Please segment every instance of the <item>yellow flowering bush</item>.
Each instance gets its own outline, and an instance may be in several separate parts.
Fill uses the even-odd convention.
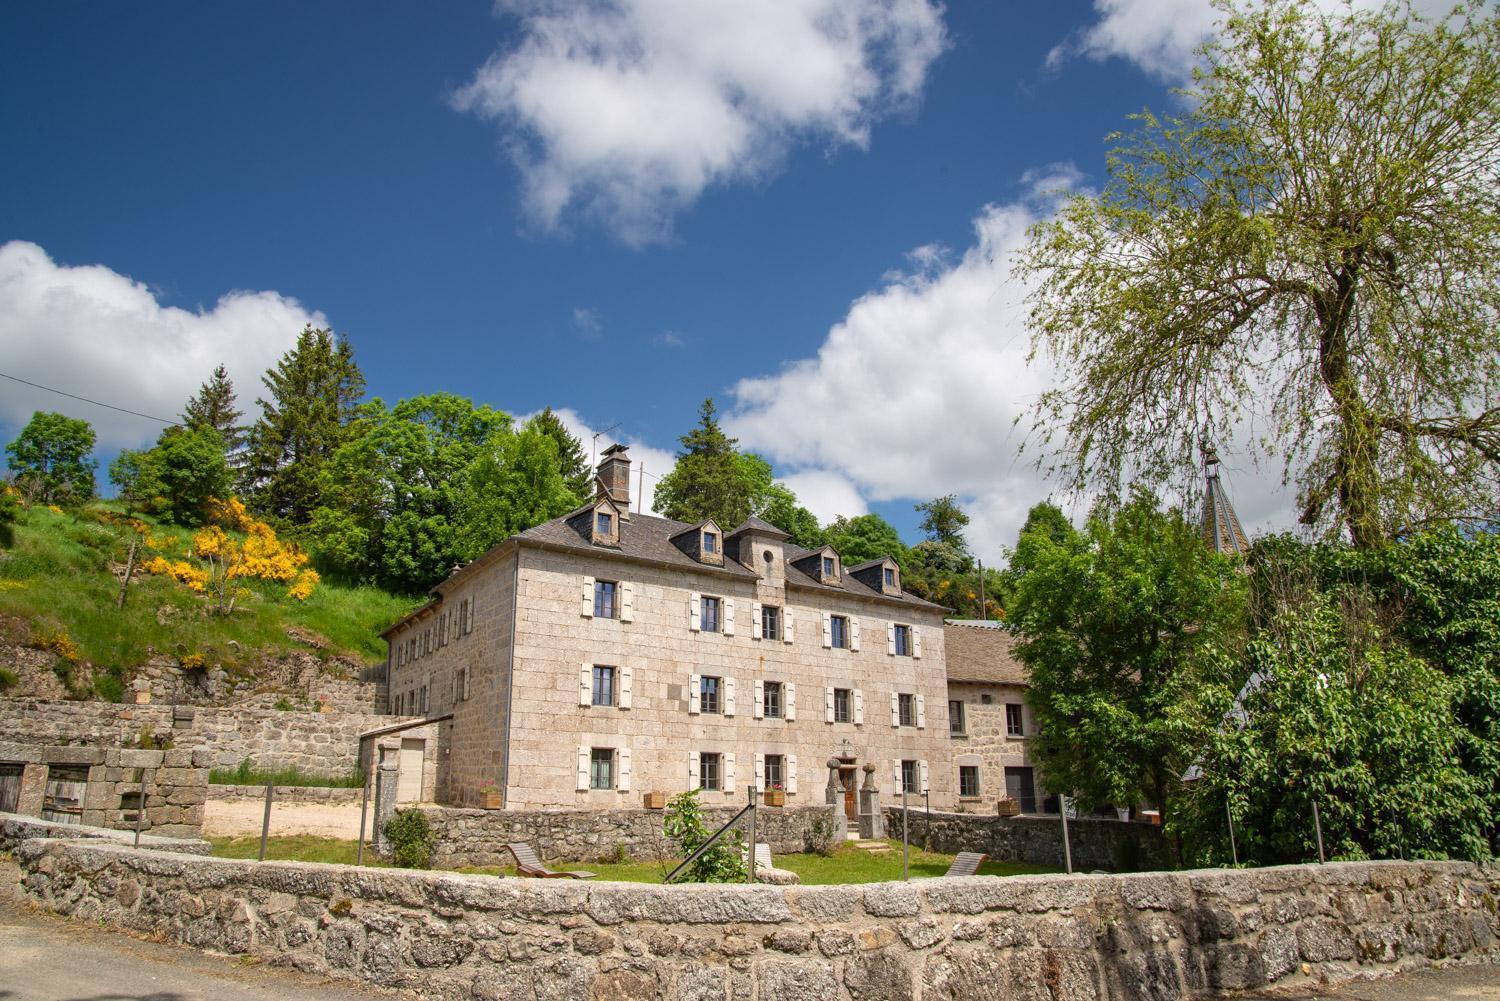
[[[41,649],[51,651],[62,660],[76,663],[82,659],[82,653],[64,630],[45,631],[38,634],[36,644]]]
[[[319,575],[307,566],[310,557],[293,543],[279,539],[272,527],[250,516],[239,498],[209,501],[210,524],[193,535],[189,548],[191,556],[203,562],[200,567],[183,560],[169,560],[159,555],[141,564],[145,572],[171,576],[198,592],[210,592],[217,602],[221,613],[229,614],[235,599],[249,594],[242,588],[230,588],[230,582],[237,579],[256,579],[290,585],[287,595],[305,601],[319,582]],[[154,549],[164,549],[147,534],[147,545]],[[236,538],[231,532],[243,533],[243,539]]]
[[[47,510],[57,515],[63,515],[64,511],[57,505],[50,504],[46,506]]]
[[[206,666],[207,660],[206,656],[200,652],[194,652],[181,657],[179,661],[180,666],[185,669],[192,670],[202,669]]]
[[[248,512],[243,503],[236,496],[224,500],[212,499],[208,502],[209,523],[234,531],[249,532],[252,525],[259,524]]]
[[[319,574],[310,567],[301,571],[292,586],[287,592],[287,596],[304,602],[312,593],[320,578]]]
[[[160,556],[155,556],[141,563],[141,570],[150,574],[171,577],[195,591],[200,593],[206,590],[209,580],[208,571],[184,560],[169,560]]]

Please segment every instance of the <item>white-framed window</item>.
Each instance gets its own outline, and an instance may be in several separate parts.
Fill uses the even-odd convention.
[[[702,551],[706,554],[716,554],[718,551],[718,537],[716,533],[708,531],[702,532]]]
[[[719,714],[723,712],[723,678],[705,675],[700,677],[698,690],[699,694],[699,712],[706,714]]]
[[[593,665],[591,675],[591,705],[596,706],[612,707],[616,704],[617,696],[616,682],[617,676],[617,670],[614,666],[600,665]]]
[[[849,620],[847,616],[839,615],[830,615],[830,639],[832,647],[838,649],[847,649],[849,645]]]
[[[898,693],[898,727],[916,727],[916,696],[908,693]]]
[[[710,596],[701,597],[700,620],[700,631],[709,632],[718,632],[722,630],[722,617],[723,603],[721,598]]]
[[[616,618],[618,614],[618,594],[619,586],[617,582],[605,580],[595,580],[594,585],[593,608],[593,616],[597,618]]]
[[[777,640],[781,638],[781,610],[778,606],[764,605],[761,608],[761,637],[767,640]]]
[[[912,650],[911,626],[904,624],[894,624],[892,632],[893,652],[895,656],[911,656]]]
[[[763,715],[767,718],[780,719],[785,717],[784,685],[780,682],[774,681],[765,681],[763,685]]]
[[[833,720],[837,723],[848,723],[852,722],[853,693],[851,689],[843,688],[835,688],[833,692]]]
[[[615,788],[615,750],[611,748],[592,748],[590,752],[589,790],[610,790]]]
[[[910,794],[917,794],[921,793],[920,778],[920,763],[916,760],[907,759],[901,761],[901,782],[900,791]]]
[[[896,585],[896,573],[893,568],[887,567],[883,571],[883,579],[885,587],[893,589]]]
[[[835,558],[830,556],[824,556],[822,559],[822,572],[824,578],[831,578],[836,576],[837,563]]]
[[[613,517],[611,513],[602,510],[596,512],[596,530],[598,535],[605,537],[611,536],[613,529]]]
[[[784,790],[786,773],[784,756],[780,754],[765,754],[764,759],[764,777],[763,788],[767,790]]]
[[[1023,708],[1022,704],[1008,703],[1005,705],[1007,736],[1012,737],[1021,737],[1025,736]]]
[[[701,752],[698,759],[699,788],[706,790],[719,790],[723,788],[722,755],[717,752]]]

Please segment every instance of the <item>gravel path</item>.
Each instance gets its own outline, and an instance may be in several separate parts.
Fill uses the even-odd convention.
[[[358,839],[360,810],[359,804],[320,804],[298,803],[276,804],[272,802],[271,835],[305,834],[351,840]],[[263,802],[254,800],[209,800],[205,805],[203,831],[205,836],[260,834],[264,808]]]

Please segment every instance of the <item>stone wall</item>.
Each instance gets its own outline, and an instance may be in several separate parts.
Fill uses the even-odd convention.
[[[437,848],[432,864],[446,868],[498,865],[512,861],[503,845],[520,840],[532,844],[544,860],[609,861],[622,851],[628,858],[638,861],[670,860],[677,852],[662,834],[664,811],[639,809],[599,810],[491,810],[455,808],[426,808]],[[757,841],[769,843],[774,854],[807,852],[821,835],[814,829],[818,818],[831,818],[831,811],[825,807],[767,808],[757,810]],[[704,810],[704,823],[712,831],[731,819],[737,810],[723,807]],[[740,826],[748,841],[748,817]]]
[[[360,803],[363,791],[360,787],[346,788],[287,786],[274,786],[273,803],[355,804]],[[264,801],[265,785],[246,785],[212,784],[208,788],[208,799],[215,801],[254,800]]]
[[[1161,1001],[1283,982],[1335,980],[1453,961],[1496,962],[1500,864],[1382,862],[1117,876],[976,877],[856,886],[675,886],[508,879],[295,863],[255,862],[136,851],[93,843],[33,840],[16,850],[27,894],[52,910],[159,938],[290,965],[311,972],[414,990],[433,999],[622,999],[671,997],[689,1001],[863,1001],[873,999],[1059,998],[1080,1001]]]
[[[43,745],[0,742],[0,761],[22,765],[19,814],[96,827],[134,830],[139,818],[140,829],[174,837],[197,836],[201,830],[208,783],[207,752],[202,749],[124,749],[116,747]],[[63,779],[70,784],[58,786],[55,798],[49,779]],[[75,783],[82,783],[81,795],[74,798]]]
[[[247,673],[233,674],[216,665],[198,669],[183,669],[174,657],[156,656],[135,669],[130,691],[148,696],[151,703],[219,706],[249,704],[270,708],[282,698],[303,709],[315,709],[322,702],[335,711],[372,714],[385,712],[385,687],[382,680],[360,680],[383,675],[383,666],[367,667],[351,657],[299,651],[274,655],[261,655]],[[301,629],[294,638],[315,646],[326,645],[326,641]]]
[[[1061,817],[1002,816],[919,811],[910,809],[911,841],[938,852],[953,854],[963,851],[982,851],[994,859],[1020,861],[1063,868]],[[1163,869],[1168,862],[1161,828],[1157,825],[1092,817],[1081,817],[1068,820],[1070,850],[1075,871],[1101,870],[1130,872]],[[900,808],[886,807],[887,836],[900,839],[903,817]]]
[[[97,840],[123,846],[133,846],[135,838],[132,832],[83,825],[56,823],[16,814],[0,813],[0,852],[14,852],[22,842],[37,839]],[[173,838],[142,834],[138,842],[141,849],[201,855],[211,855],[212,847],[209,842],[199,839]]]

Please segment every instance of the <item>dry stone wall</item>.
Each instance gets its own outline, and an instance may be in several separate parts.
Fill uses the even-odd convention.
[[[57,746],[0,742],[0,761],[22,766],[17,813],[104,828],[133,829],[138,825],[144,830],[173,837],[197,836],[201,829],[208,784],[207,751],[176,748],[167,750],[90,746]]]
[[[1118,876],[977,877],[851,886],[673,886],[508,879],[294,863],[261,863],[152,852],[81,842],[32,840],[16,849],[26,893],[50,910],[204,948],[287,964],[307,971],[413,990],[440,999],[621,999],[670,997],[693,1001],[829,1001],[1047,998],[1074,1001],[1165,1001],[1284,982],[1337,979],[1454,961],[1496,962],[1500,864],[1386,862]]]
[[[363,789],[359,787],[346,788],[289,786],[279,785],[274,787],[273,798],[275,803],[305,803],[335,805],[340,804],[358,804],[361,800]],[[213,801],[264,800],[265,792],[263,785],[243,785],[211,784],[208,788],[208,798]]]
[[[0,813],[0,852],[13,853],[22,842],[37,839],[97,840],[123,846],[133,846],[135,841],[133,832],[76,824],[57,823],[11,813]],[[210,855],[213,847],[205,840],[164,837],[142,833],[138,842],[141,849],[201,855]]]
[[[1060,816],[993,816],[910,810],[911,841],[934,851],[953,854],[963,851],[981,851],[998,860],[1012,860],[1063,868],[1064,862]],[[1081,817],[1068,820],[1070,850],[1075,870],[1140,871],[1164,869],[1168,862],[1161,828],[1157,825],[1092,817]],[[899,807],[886,809],[888,837],[901,838],[902,812]]]

